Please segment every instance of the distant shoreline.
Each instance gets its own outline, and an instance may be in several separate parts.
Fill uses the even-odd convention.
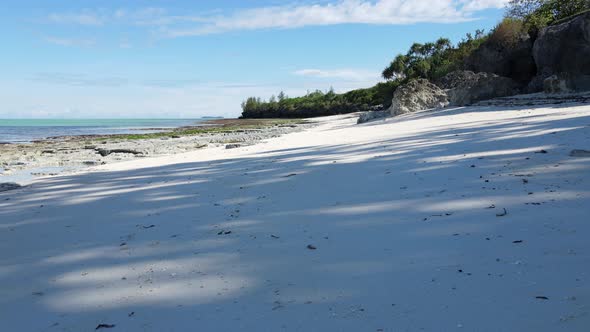
[[[193,151],[205,148],[229,145],[233,147],[248,146],[269,138],[303,130],[312,125],[301,120],[267,119],[218,119],[205,120],[196,126],[183,126],[160,132],[102,135],[67,135],[24,143],[0,143],[0,182],[16,182],[24,185],[36,177],[51,176],[76,172],[90,167],[141,158],[175,154]]]
[[[198,127],[203,126],[206,121],[217,120],[224,118],[204,117],[206,118],[182,119],[0,119],[0,143],[5,144],[32,143],[46,141],[52,141],[79,137],[83,139],[93,137],[97,137],[143,133],[151,133],[172,131],[187,127]]]
[[[184,136],[209,132],[213,130],[228,128],[233,128],[237,130],[244,127],[263,125],[270,121],[296,122],[300,120],[296,119],[250,119],[228,118],[209,118],[197,125],[187,126],[181,126],[174,128],[156,128],[132,129],[139,131],[155,131],[150,133],[110,134],[84,135],[67,135],[48,137],[44,139],[31,141],[30,143],[42,143],[60,141],[92,140],[109,139],[146,139],[164,137],[179,138],[176,136]],[[144,138],[137,136],[147,136]]]

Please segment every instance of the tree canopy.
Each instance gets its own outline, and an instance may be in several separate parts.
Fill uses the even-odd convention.
[[[477,30],[475,34],[467,34],[465,38],[455,46],[448,38],[440,38],[435,41],[422,44],[418,43],[414,43],[410,48],[406,54],[400,54],[396,56],[389,66],[384,69],[382,75],[386,80],[399,80],[403,81],[415,78],[423,78],[435,80],[454,70],[462,69],[464,59],[484,41],[485,35],[483,30]]]
[[[272,96],[269,100],[262,100],[261,98],[251,97],[242,103],[242,118],[297,118],[332,115],[371,110],[380,106],[386,108],[390,106],[393,93],[398,84],[397,82],[384,82],[376,85],[370,88],[353,90],[342,94],[336,94],[332,88],[325,92],[318,90],[312,92],[308,92],[305,96],[290,98],[282,92],[276,97]]]
[[[508,5],[506,15],[509,18],[522,20],[526,28],[531,32],[535,32],[548,25],[555,23],[584,11],[590,10],[590,0],[511,0]]]

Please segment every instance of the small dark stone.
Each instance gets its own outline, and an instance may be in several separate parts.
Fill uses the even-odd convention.
[[[105,328],[108,329],[113,328],[117,325],[111,324],[100,324],[94,329],[97,330]]]

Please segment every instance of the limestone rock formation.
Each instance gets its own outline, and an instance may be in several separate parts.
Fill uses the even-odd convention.
[[[446,90],[451,105],[458,106],[463,106],[470,105],[476,102],[501,97],[512,96],[519,93],[519,84],[510,78],[504,77],[489,73],[475,73],[471,71],[456,71],[450,73],[444,77],[438,82],[441,87]]]
[[[547,27],[541,30],[533,48],[533,54],[538,70],[538,76],[533,80],[529,86],[531,91],[540,91],[544,86],[544,81],[551,76],[556,75],[566,82],[559,83],[574,91],[585,91],[590,90],[590,13],[585,13],[563,23]],[[555,82],[554,78],[550,81]]]
[[[537,69],[533,55],[533,41],[528,34],[523,34],[517,40],[512,43],[505,45],[498,41],[490,39],[485,42],[466,59],[465,68],[474,72],[484,72],[493,73],[500,76],[510,78],[522,85],[526,85],[537,74]]]
[[[404,85],[397,88],[394,94],[390,111],[392,116],[429,109],[446,107],[449,104],[447,95],[444,91],[434,84],[424,79],[417,79],[411,81]]]

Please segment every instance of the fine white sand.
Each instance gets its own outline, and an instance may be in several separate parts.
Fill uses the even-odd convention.
[[[98,327],[100,331],[574,331],[589,331],[590,315],[590,158],[569,157],[571,149],[590,149],[590,105],[561,105],[506,109],[483,107],[423,112],[356,126],[354,116],[324,117],[320,126],[233,151],[217,148],[170,156],[108,165],[83,174],[42,179],[23,189],[0,193],[0,331],[93,331]]]

